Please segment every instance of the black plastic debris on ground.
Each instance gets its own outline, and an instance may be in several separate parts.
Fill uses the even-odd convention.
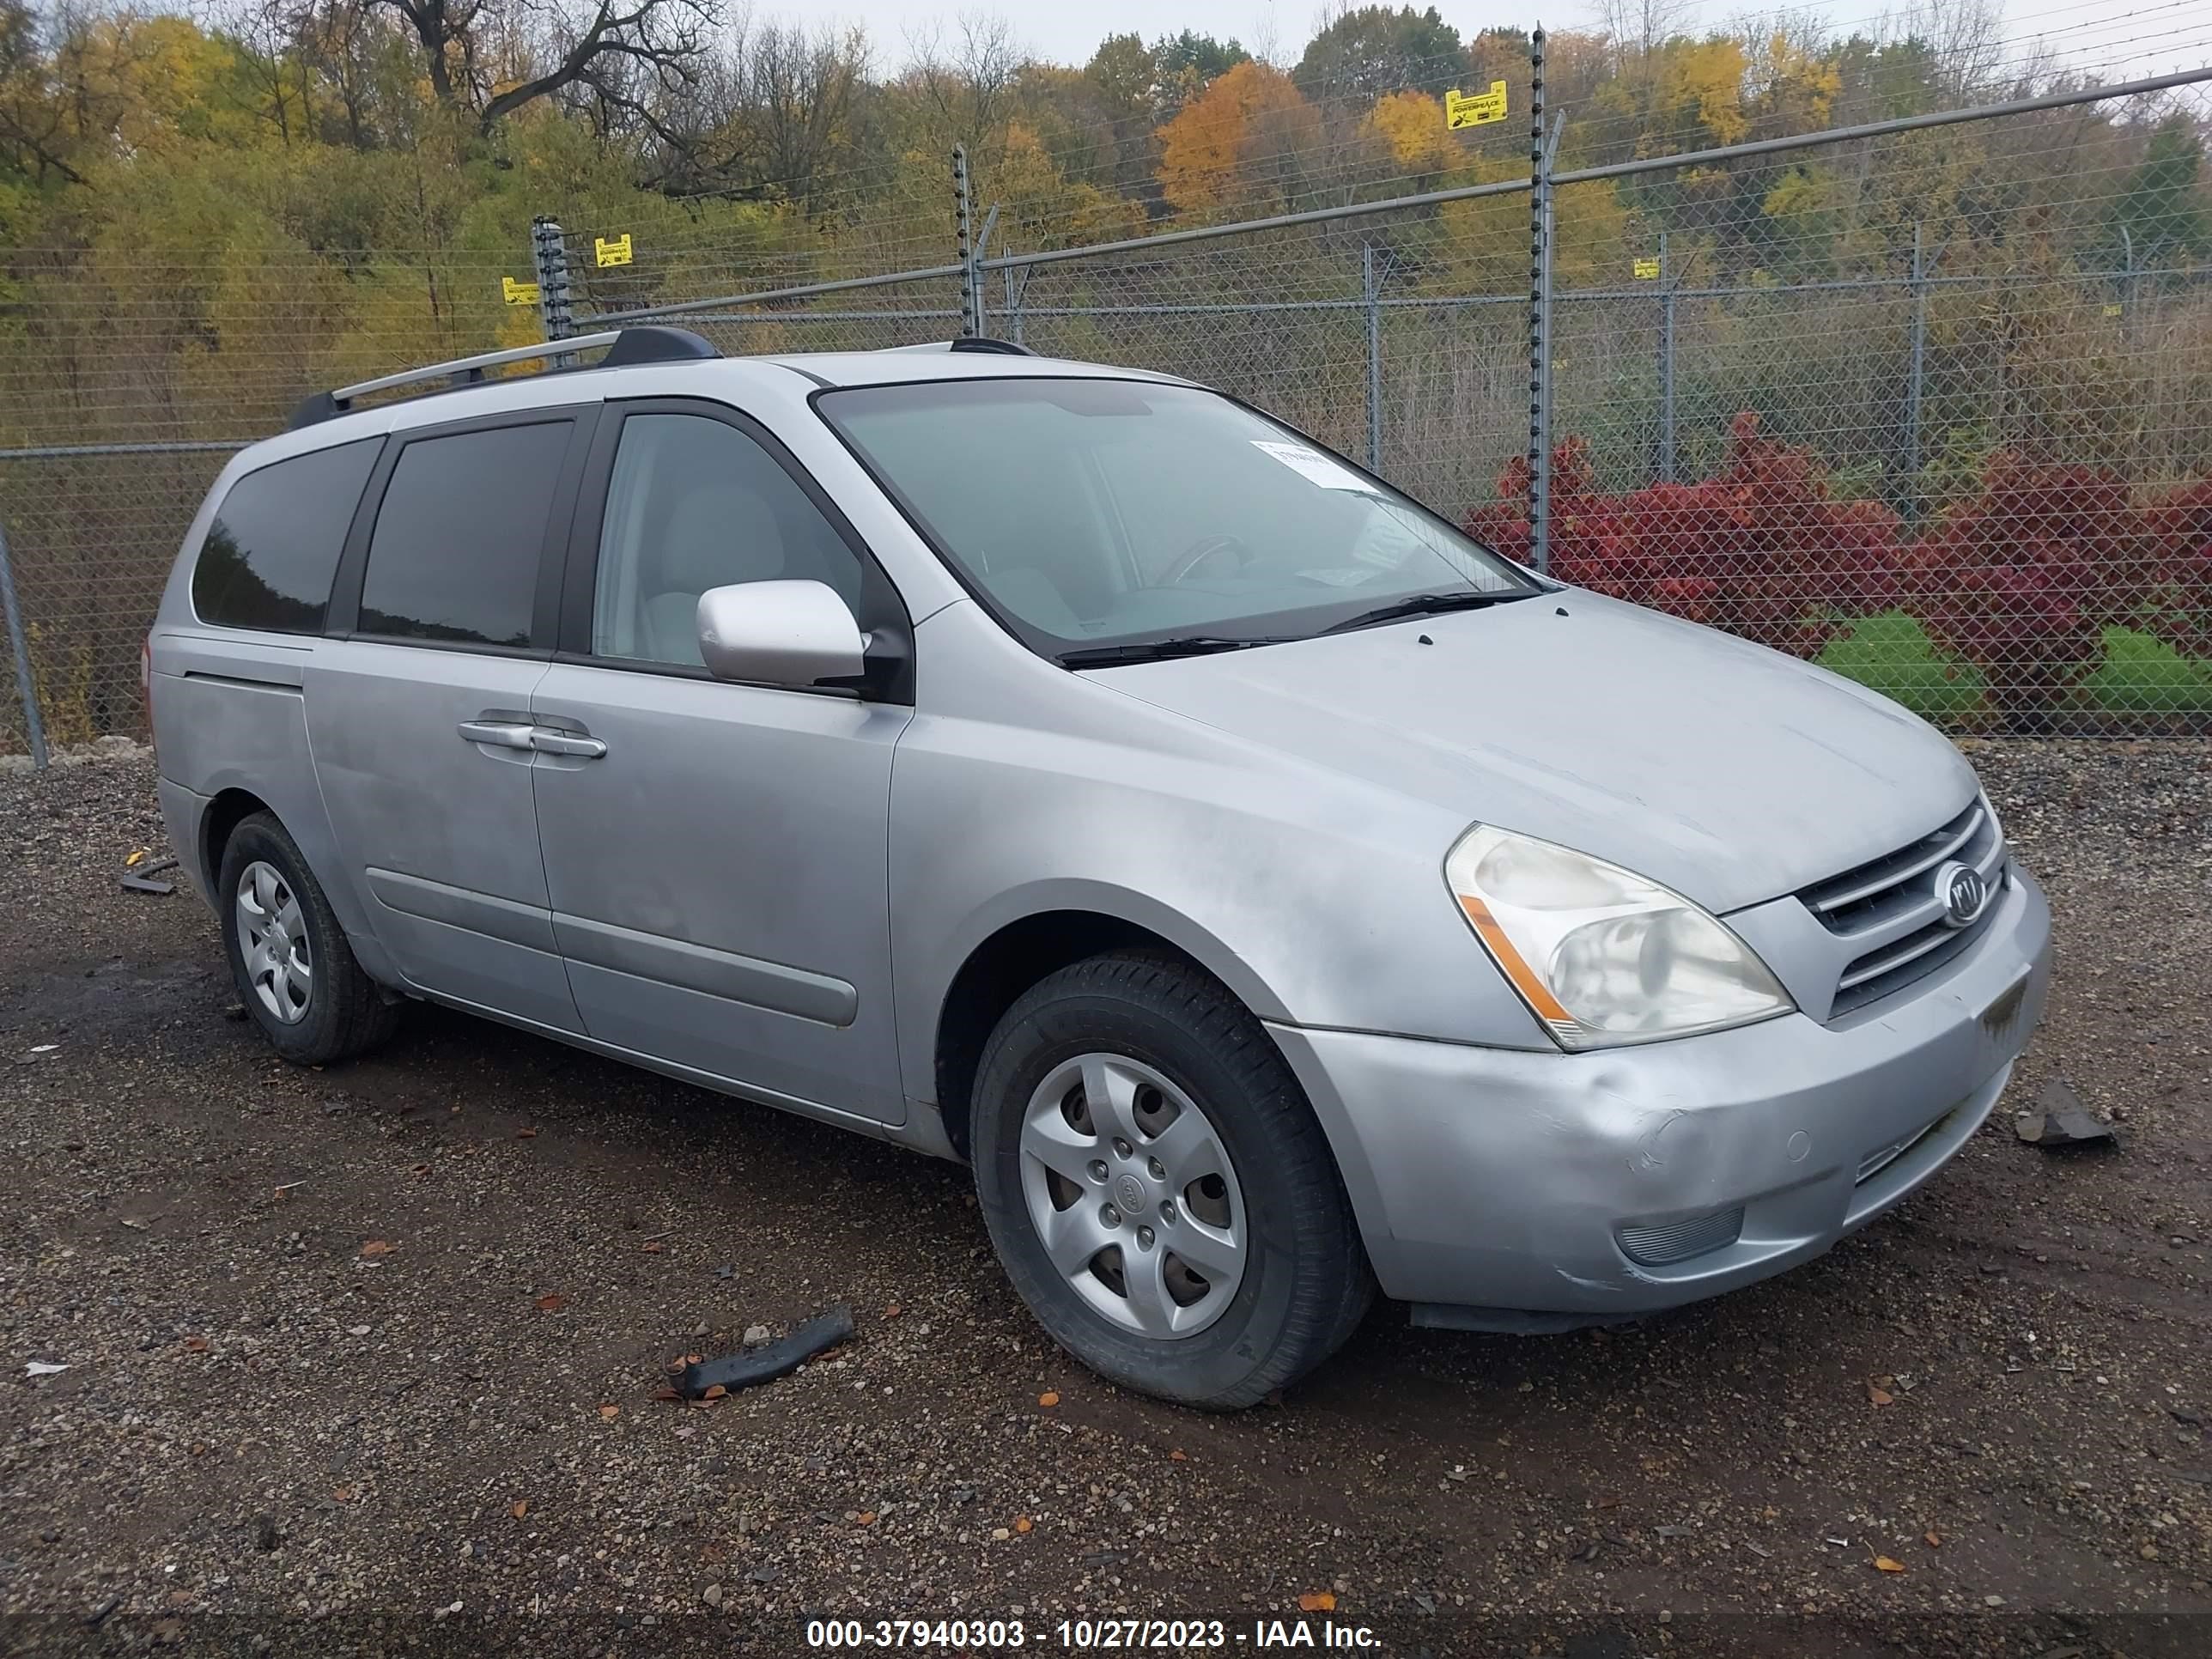
[[[177,867],[179,860],[173,857],[134,866],[127,866],[118,872],[118,885],[125,890],[143,892],[167,896],[174,891],[174,883],[151,878],[161,872]]]
[[[841,1304],[796,1327],[787,1336],[756,1348],[741,1350],[687,1365],[676,1377],[673,1386],[681,1397],[698,1400],[716,1386],[731,1392],[770,1381],[793,1370],[811,1358],[852,1338],[855,1328],[849,1307]]]
[[[2068,1085],[2055,1077],[2045,1083],[2035,1109],[2015,1119],[2015,1131],[2020,1139],[2046,1150],[2067,1150],[2087,1146],[2117,1148],[2118,1142],[2110,1127],[2096,1119]]]

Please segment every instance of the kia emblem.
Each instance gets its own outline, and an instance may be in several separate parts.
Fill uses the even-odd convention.
[[[1990,896],[1988,884],[1976,869],[1954,860],[1942,866],[1936,873],[1934,890],[1936,899],[1943,908],[1943,921],[1950,928],[1963,929],[1972,925],[1983,915]]]

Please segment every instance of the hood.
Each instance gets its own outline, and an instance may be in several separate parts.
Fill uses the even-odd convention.
[[[1948,739],[1896,704],[1826,672],[1755,645],[1620,602],[1571,589],[1498,605],[1288,644],[1106,670],[1099,683],[1296,759],[1432,803],[1460,816],[1581,849],[1661,882],[1717,913],[1774,898],[1894,850],[1942,824],[1974,797],[1973,772]]]

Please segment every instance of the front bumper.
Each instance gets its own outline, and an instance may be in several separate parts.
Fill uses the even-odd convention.
[[[1965,1143],[1991,1110],[2042,1012],[2050,977],[2050,913],[2039,889],[2015,863],[1994,916],[1973,946],[1936,974],[1833,1025],[1795,1014],[1705,1036],[1577,1054],[1490,1049],[1364,1033],[1270,1026],[1329,1134],[1384,1293],[1420,1305],[1427,1322],[1541,1329],[1528,1314],[1626,1318],[1731,1290],[1816,1256],[1924,1182]]]

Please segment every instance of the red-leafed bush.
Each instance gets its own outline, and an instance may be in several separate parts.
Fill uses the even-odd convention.
[[[1899,520],[1879,502],[1832,500],[1824,465],[1810,452],[1762,435],[1755,412],[1735,416],[1727,461],[1713,477],[1694,484],[1658,484],[1618,495],[1596,491],[1586,442],[1571,437],[1554,451],[1552,484],[1552,573],[1563,580],[1705,623],[1799,656],[1813,657],[1847,620],[1894,604],[1899,564]],[[1526,460],[1516,459],[1500,474],[1498,502],[1470,515],[1469,532],[1516,558],[1527,558],[1530,541],[1523,509],[1528,483]]]
[[[1983,675],[1993,709],[2011,730],[2047,730],[2057,709],[2103,659],[2103,626],[2139,617],[2156,586],[2156,549],[2124,481],[2107,470],[2033,463],[2010,452],[1998,452],[1984,465],[1980,493],[1950,509],[1908,552],[1905,600],[1938,647],[1972,665]]]
[[[2212,481],[2202,481],[2179,488],[2146,511],[2156,562],[2154,611],[2148,626],[2185,655],[2212,659]]]
[[[2154,632],[2186,656],[2212,657],[2212,480],[2185,484],[2142,504],[2119,474],[2100,468],[2041,463],[2002,450],[1983,462],[1978,489],[1905,542],[1897,517],[1875,501],[1833,500],[1824,465],[1809,452],[1761,434],[1757,414],[1735,416],[1727,461],[1711,479],[1612,494],[1598,491],[1589,445],[1572,436],[1553,452],[1552,573],[1563,580],[1809,658],[1854,620],[1898,607],[1917,617],[1936,649],[1979,674],[1991,715],[2013,731],[2051,730],[2105,657],[2106,629],[2118,625]],[[1516,559],[1528,560],[1528,465],[1517,459],[1498,477],[1499,501],[1469,515],[1470,532]]]
[[[1463,520],[1464,526],[1478,541],[1525,565],[1532,561],[1532,537],[1528,514],[1531,471],[1525,456],[1516,456],[1507,463],[1498,476],[1496,500],[1472,510]],[[1587,441],[1571,436],[1554,448],[1553,469],[1555,479],[1571,457],[1587,453]]]

